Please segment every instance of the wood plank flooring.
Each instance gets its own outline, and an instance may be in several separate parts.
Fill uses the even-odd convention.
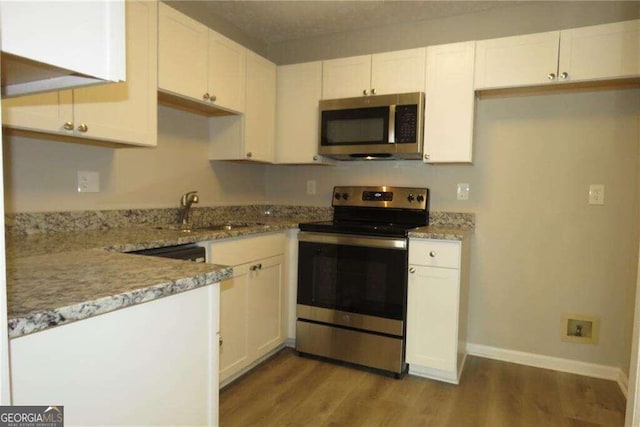
[[[370,372],[312,359],[298,357],[292,349],[284,349],[263,364],[220,392],[220,426],[453,426],[522,427],[549,426],[583,427],[590,426],[623,426],[626,400],[615,382],[469,356],[461,382],[458,386],[410,376],[399,380]]]

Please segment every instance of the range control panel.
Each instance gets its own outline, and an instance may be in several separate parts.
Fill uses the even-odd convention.
[[[334,188],[332,206],[367,207],[404,209],[426,209],[428,202],[429,190],[425,188],[392,187],[388,186],[372,187],[354,187],[338,186]]]

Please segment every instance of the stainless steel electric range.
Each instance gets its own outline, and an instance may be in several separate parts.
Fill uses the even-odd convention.
[[[389,372],[399,377],[406,372],[405,343],[408,254],[407,230],[429,224],[429,190],[425,188],[382,187],[334,187],[332,203],[334,211],[333,221],[302,223],[299,235],[296,349],[299,353],[338,360]]]

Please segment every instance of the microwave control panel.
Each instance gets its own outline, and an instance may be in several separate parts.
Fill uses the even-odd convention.
[[[400,105],[396,106],[395,125],[395,143],[415,143],[417,139],[418,109],[416,104],[411,105]]]

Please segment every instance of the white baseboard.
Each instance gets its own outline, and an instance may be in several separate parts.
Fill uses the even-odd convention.
[[[469,355],[477,356],[492,359],[541,368],[610,380],[616,381],[625,397],[627,396],[628,382],[628,378],[620,368],[611,366],[590,363],[573,360],[517,351],[471,343],[467,343],[466,348]]]

